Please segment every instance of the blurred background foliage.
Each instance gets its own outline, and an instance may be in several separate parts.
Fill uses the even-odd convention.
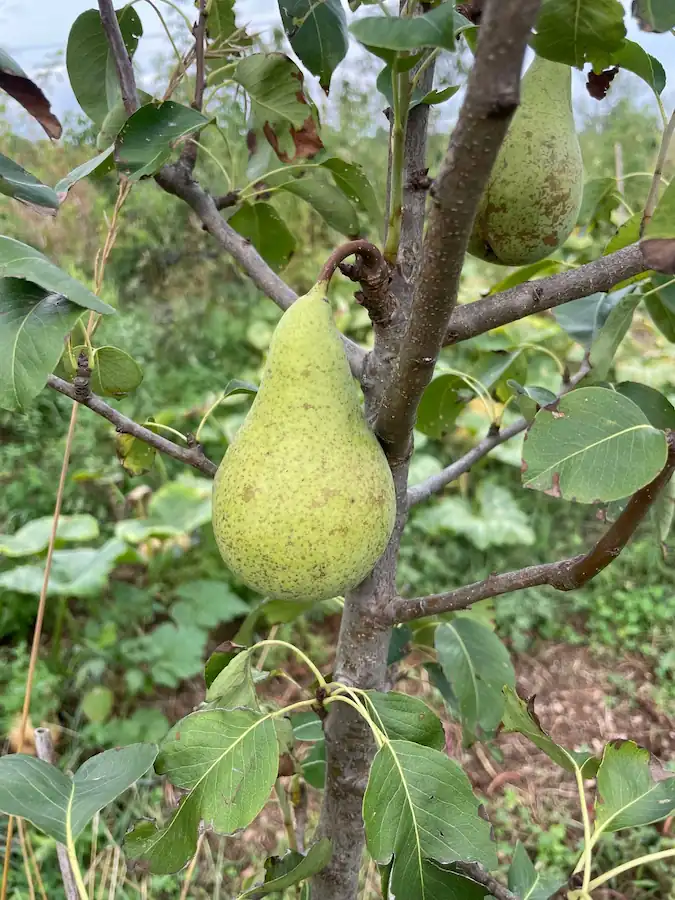
[[[37,670],[32,725],[52,725],[60,752],[71,765],[100,748],[162,737],[170,723],[199,703],[203,660],[220,641],[231,638],[257,598],[223,568],[209,525],[209,484],[168,459],[158,459],[149,474],[131,478],[117,462],[112,428],[84,409],[79,418],[63,509],[72,526],[58,543],[42,657]],[[104,298],[120,311],[101,325],[100,339],[131,352],[144,369],[143,384],[118,407],[137,420],[150,416],[183,432],[193,431],[232,377],[257,382],[278,313],[200,228],[186,206],[147,181],[135,186],[125,207],[118,241],[107,266]],[[489,573],[579,552],[603,527],[591,510],[521,489],[519,445],[502,447],[439,497],[415,509],[401,549],[400,588],[409,593],[426,593],[484,577]],[[498,633],[516,655],[536,653],[541,642],[558,641],[587,647],[611,668],[628,653],[643,657],[651,674],[653,702],[668,716],[673,710],[675,568],[648,525],[621,558],[586,589],[568,596],[543,589],[501,598],[494,606]],[[10,745],[21,705],[48,523],[53,504],[70,407],[68,400],[47,390],[26,413],[0,412],[0,737]],[[622,198],[594,211],[556,257],[566,264],[596,258],[627,215],[642,208],[649,182],[659,140],[658,115],[624,94],[578,123],[588,178],[616,178],[620,156],[624,186]],[[0,201],[0,232],[34,245],[88,283],[116,193],[114,176],[78,183],[55,220],[6,199]],[[370,99],[345,80],[335,116],[322,132],[327,149],[364,167],[379,197],[384,199],[387,144],[383,115],[373,124]],[[0,118],[0,149],[49,185],[95,153],[92,129],[73,120],[60,147],[12,135]],[[325,257],[340,239],[306,204],[287,194],[274,202],[299,244],[283,275],[300,294],[311,286]],[[618,378],[633,378],[675,395],[675,350],[640,313],[615,362]],[[537,342],[562,358],[580,359],[583,351],[546,315],[444,352],[444,364],[460,369],[477,368],[487,349],[498,350],[504,337]],[[418,435],[410,476],[413,483],[444,466],[485,432],[488,421],[479,403],[468,404],[451,436]],[[497,827],[499,840],[510,841],[516,833],[552,865],[565,868],[571,853],[565,828],[558,832],[518,808],[507,793]],[[218,111],[219,128],[203,140],[227,171],[246,170],[245,122],[236,106],[224,105]],[[201,434],[207,455],[218,462],[251,403],[248,394],[229,397],[210,417]],[[330,608],[278,628],[278,637],[291,633],[321,661],[329,661],[336,620]],[[352,297],[354,286],[338,276],[331,288],[339,327],[356,340],[368,343],[369,321]],[[468,258],[462,288],[462,301],[473,300],[509,272]],[[120,841],[126,822],[159,804],[158,788],[148,787],[116,822],[114,835],[100,826],[101,840]],[[554,385],[559,375],[549,355],[530,352],[520,382]],[[623,897],[665,896],[660,872],[646,873],[639,888],[622,886]],[[229,189],[219,165],[202,153],[202,179],[214,194]],[[448,141],[435,111],[429,153],[432,175]],[[59,897],[52,846],[38,839],[44,877],[54,879],[47,896]],[[214,864],[196,881],[194,896],[216,896],[210,887],[225,869]],[[174,880],[154,879],[151,897],[179,897]],[[17,897],[26,897],[17,861]],[[224,877],[239,877],[243,865],[233,865]],[[116,897],[138,896],[121,885]]]

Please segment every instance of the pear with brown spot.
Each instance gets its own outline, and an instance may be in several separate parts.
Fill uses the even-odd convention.
[[[530,264],[551,255],[566,241],[575,226],[582,201],[584,176],[581,152],[572,112],[571,95],[571,67],[536,57],[523,78],[521,86],[521,100],[500,150],[479,208],[468,249],[471,254],[489,262],[512,266]]]
[[[242,581],[265,596],[295,600],[321,600],[340,595],[365,579],[384,550],[393,530],[396,506],[393,480],[384,453],[365,420],[339,331],[335,326],[326,296],[327,283],[320,282],[284,313],[273,335],[260,387],[247,418],[228,449],[218,469],[213,491],[213,529],[224,562]]]

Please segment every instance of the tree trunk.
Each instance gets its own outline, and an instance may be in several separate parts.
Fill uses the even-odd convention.
[[[356,900],[364,843],[362,815],[362,802],[375,747],[369,727],[351,707],[341,703],[333,703],[324,726],[326,745],[326,781],[318,833],[331,839],[333,847],[331,863],[313,879],[313,895],[320,900]],[[396,565],[401,534],[407,517],[406,491],[407,485],[407,463],[394,473],[397,496],[397,517],[395,529],[388,547],[371,576],[346,597],[338,642],[334,672],[334,680],[365,689],[387,689],[387,659],[391,630],[377,623],[377,615],[396,594]]]

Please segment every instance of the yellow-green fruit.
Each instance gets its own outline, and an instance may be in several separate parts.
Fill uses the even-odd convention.
[[[537,56],[522,80],[520,105],[515,114],[494,166],[478,212],[469,248],[471,254],[487,261],[512,266],[530,264],[548,256],[564,243],[576,224],[583,193],[583,164],[571,106],[571,68]]]
[[[213,497],[213,529],[221,553],[229,568],[251,587],[271,597],[299,600],[320,600],[339,595],[365,578],[386,547],[395,521],[395,495],[393,481],[383,450],[366,424],[342,342],[325,295],[326,284],[320,283],[286,310],[274,333],[260,387],[247,418],[226,453],[216,475]]]

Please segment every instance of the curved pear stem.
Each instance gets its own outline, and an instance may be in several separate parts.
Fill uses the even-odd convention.
[[[362,257],[367,267],[373,268],[384,264],[384,260],[380,251],[375,245],[365,239],[359,239],[342,244],[331,253],[321,270],[318,281],[328,284],[339,264],[348,257],[354,255]]]

